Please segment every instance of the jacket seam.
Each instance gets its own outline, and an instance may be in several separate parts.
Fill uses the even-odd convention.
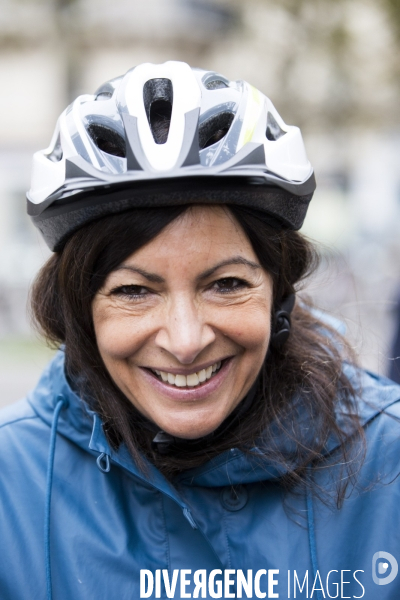
[[[11,421],[9,421],[0,425],[0,429],[1,429],[9,425],[12,425],[21,421],[24,421],[33,419],[37,419],[39,418],[35,413],[35,415],[28,417],[27,416],[18,418]]]
[[[399,422],[399,418],[387,412],[387,410],[391,408],[396,404],[400,402],[400,398],[397,398],[397,399],[390,403],[386,405],[375,414],[370,417],[363,425],[363,429],[367,430],[377,419],[378,418],[384,415],[390,418]]]

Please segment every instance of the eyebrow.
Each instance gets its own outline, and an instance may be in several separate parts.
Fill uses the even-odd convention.
[[[250,267],[254,270],[261,269],[260,265],[252,261],[250,261],[240,256],[237,256],[227,259],[204,271],[197,277],[197,280],[206,279],[214,274],[214,272],[223,267],[231,265],[242,265]]]
[[[250,261],[240,256],[236,256],[220,262],[199,274],[199,276],[195,279],[198,281],[209,278],[211,276],[220,268],[231,265],[242,265],[247,266],[254,270],[257,269],[261,269],[260,265],[252,261]],[[159,275],[149,272],[137,267],[125,264],[121,264],[115,271],[124,270],[139,274],[152,283],[165,283],[165,279]]]
[[[165,279],[158,275],[153,273],[151,273],[137,267],[132,266],[124,264],[123,264],[118,267],[114,271],[125,270],[135,273],[136,273],[142,276],[152,283],[164,283]]]

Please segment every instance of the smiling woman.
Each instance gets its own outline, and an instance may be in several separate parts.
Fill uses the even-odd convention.
[[[388,586],[379,595],[380,600],[397,599],[395,554],[400,540],[391,535],[390,515],[398,509],[399,387],[357,368],[353,355],[331,317],[318,313],[297,291],[318,262],[314,248],[297,230],[301,227],[315,187],[314,173],[307,159],[299,130],[285,124],[269,100],[245,82],[231,82],[219,74],[172,62],[161,65],[141,65],[101,87],[94,96],[81,96],[61,115],[51,146],[36,154],[27,209],[53,252],[32,287],[31,305],[35,326],[59,351],[29,398],[2,414],[0,424],[2,534],[0,538],[0,599],[44,598],[65,600],[156,598],[270,597],[336,597],[376,599],[375,584]]]
[[[304,390],[304,414],[315,420],[316,439],[311,447],[303,421],[291,423],[297,456],[297,468],[284,473],[281,480],[290,486],[303,479],[304,468],[312,459],[323,458],[323,448],[329,436],[345,437],[333,414],[339,390],[354,433],[364,434],[354,414],[354,397],[351,383],[342,371],[342,357],[338,350],[338,334],[312,314],[305,304],[297,303],[291,316],[282,311],[283,299],[292,297],[296,283],[314,267],[317,258],[311,246],[296,232],[272,227],[269,216],[250,208],[191,205],[182,207],[136,210],[98,220],[84,227],[68,240],[62,253],[54,254],[38,277],[32,291],[32,304],[37,325],[54,344],[65,344],[66,369],[74,389],[100,414],[108,441],[116,450],[123,441],[141,469],[145,469],[144,455],[169,478],[204,463],[234,446],[247,453],[271,424],[286,432],[287,422],[280,422],[291,411],[291,399],[298,389]],[[287,449],[278,446],[267,451],[283,469],[288,460]],[[350,473],[356,466],[346,460],[351,443],[342,447],[344,470]],[[339,502],[347,487],[338,480]],[[282,331],[286,333],[291,332],[285,344],[281,345]],[[303,377],[306,364],[308,377]]]

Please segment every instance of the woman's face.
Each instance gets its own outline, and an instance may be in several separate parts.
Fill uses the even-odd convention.
[[[93,300],[93,318],[98,347],[105,365],[114,382],[138,410],[163,430],[177,437],[193,439],[206,435],[216,429],[246,395],[256,378],[266,354],[270,336],[270,318],[272,298],[272,280],[260,265],[251,245],[241,227],[228,210],[220,207],[193,206],[169,225],[154,239],[129,257],[109,275]]]

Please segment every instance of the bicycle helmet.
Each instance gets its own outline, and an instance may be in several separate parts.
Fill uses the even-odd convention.
[[[101,86],[94,95],[80,95],[60,116],[50,146],[34,154],[31,187],[27,194],[28,212],[52,251],[60,251],[66,241],[78,228],[100,217],[134,208],[201,203],[245,205],[266,212],[277,226],[297,229],[301,227],[315,188],[314,173],[306,155],[300,131],[297,127],[286,125],[269,99],[245,81],[230,81],[216,72],[192,68],[184,62],[169,61],[163,64],[142,64]]]

